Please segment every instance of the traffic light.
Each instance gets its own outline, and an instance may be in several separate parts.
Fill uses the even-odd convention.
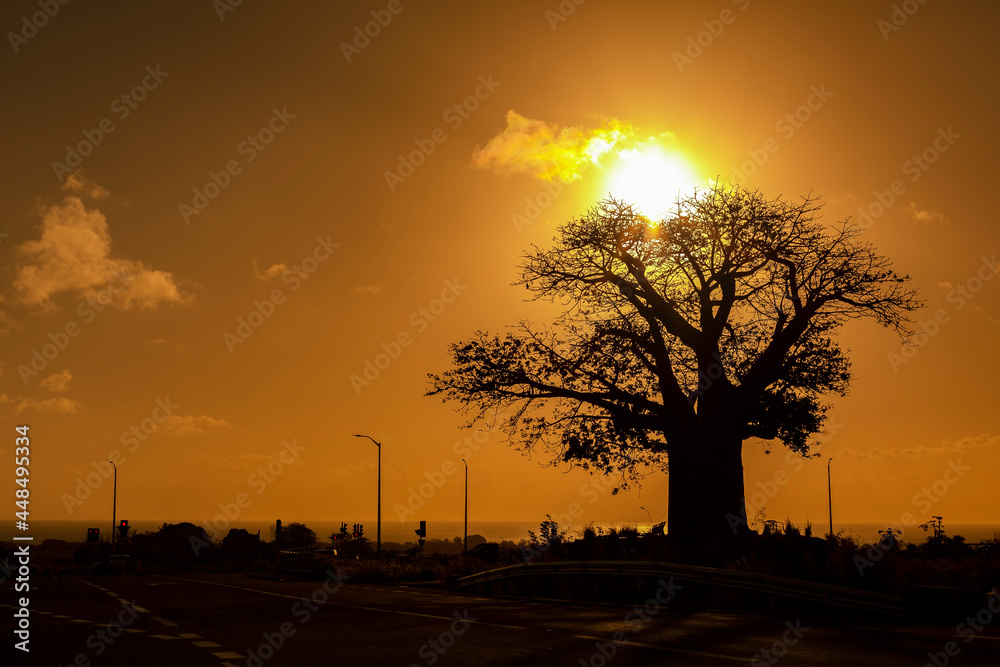
[[[363,539],[363,530],[364,532],[363,524],[358,523],[357,528],[357,535],[358,539]]]
[[[426,521],[422,520],[419,523],[419,528],[415,532],[418,537],[425,538],[426,536]]]
[[[99,536],[100,532],[99,528],[88,528],[87,533],[87,542],[99,542]]]
[[[124,519],[120,521],[118,528],[119,532],[119,537],[123,540],[127,538],[129,526],[128,521]]]
[[[282,524],[281,520],[276,520],[275,529],[275,542],[280,542],[282,535]]]
[[[359,524],[355,523],[352,527],[353,531],[353,538],[358,540],[359,536]]]

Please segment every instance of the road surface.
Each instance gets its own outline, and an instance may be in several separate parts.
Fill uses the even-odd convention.
[[[944,626],[780,618],[725,612],[677,613],[660,607],[653,599],[644,607],[603,604],[585,604],[484,597],[422,587],[396,587],[332,581],[326,583],[261,580],[235,574],[33,577],[30,598],[30,658],[13,649],[12,633],[4,632],[6,664],[85,667],[105,665],[253,667],[331,665],[612,665],[624,667],[636,665],[934,665],[928,654],[934,654],[938,666],[1000,665],[1000,629],[995,625],[976,631]],[[10,622],[17,602],[9,581],[0,588],[0,608]]]

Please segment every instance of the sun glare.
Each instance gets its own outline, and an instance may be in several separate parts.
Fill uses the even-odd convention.
[[[692,165],[677,153],[669,153],[659,145],[652,144],[647,146],[619,151],[615,162],[610,165],[605,190],[617,199],[636,204],[640,211],[651,218],[658,219],[669,211],[677,201],[678,194],[685,195],[690,193],[700,181]]]

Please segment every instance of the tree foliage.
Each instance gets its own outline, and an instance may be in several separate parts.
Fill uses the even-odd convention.
[[[735,187],[716,186],[680,201],[671,215],[653,222],[627,204],[610,198],[562,226],[552,248],[533,247],[522,260],[520,285],[532,292],[532,299],[549,299],[565,307],[552,326],[539,328],[524,320],[503,336],[478,331],[471,340],[451,345],[452,368],[431,376],[430,394],[459,402],[473,421],[500,418],[511,443],[527,452],[542,448],[556,460],[619,476],[625,486],[639,478],[645,466],[662,464],[677,448],[707,446],[721,438],[777,440],[806,456],[825,420],[824,395],[845,395],[851,379],[849,360],[833,337],[848,319],[869,318],[904,335],[909,334],[907,313],[920,305],[912,288],[847,220],[831,226],[819,221],[820,200],[810,195],[792,203]]]

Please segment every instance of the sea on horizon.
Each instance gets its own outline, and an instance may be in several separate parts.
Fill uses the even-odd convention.
[[[107,539],[112,523],[82,520],[37,520],[31,522],[31,529],[25,534],[34,536],[36,543],[46,539],[57,539],[82,542],[86,540],[87,529],[93,527],[100,528],[102,539]],[[528,531],[539,532],[539,521],[469,521],[468,535],[481,535],[491,542],[506,540],[517,542],[528,537]],[[1000,537],[1000,524],[952,524],[944,523],[945,533],[950,536],[962,535],[969,544]],[[205,528],[213,538],[221,540],[231,528],[242,528],[253,534],[259,530],[263,539],[270,540],[274,521],[235,521],[226,525],[220,523],[213,527],[209,521],[191,521]],[[416,542],[417,521],[402,522],[382,519],[382,542]],[[859,523],[834,524],[835,531],[871,542],[878,540],[878,531],[891,524],[869,522]],[[450,541],[463,536],[463,521],[427,521],[427,539],[444,539]],[[340,529],[341,521],[307,521],[303,522],[316,533],[321,542],[327,542],[332,534]],[[146,520],[130,521],[130,533],[156,531],[165,523],[179,523],[184,521]],[[902,540],[906,542],[923,543],[929,534],[915,525],[904,527]],[[593,524],[595,528],[635,527],[642,531],[649,530],[649,522],[605,522]],[[363,520],[365,537],[374,541],[376,536],[376,520]],[[587,525],[581,524],[572,526],[560,526],[571,537],[578,537]],[[813,523],[813,534],[821,537],[826,534],[826,525]],[[800,530],[804,530],[805,522],[795,524]],[[282,521],[286,525],[296,520],[286,519]],[[349,531],[355,519],[347,521]]]

